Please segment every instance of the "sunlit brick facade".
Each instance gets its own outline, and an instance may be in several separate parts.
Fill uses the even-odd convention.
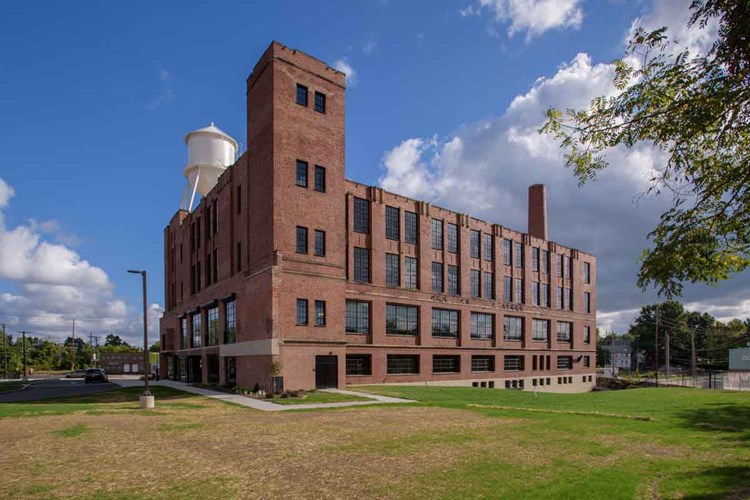
[[[592,255],[547,241],[546,191],[543,185],[530,186],[528,234],[345,179],[344,139],[345,76],[319,60],[274,42],[259,60],[247,82],[247,151],[221,176],[218,183],[193,212],[178,211],[164,230],[166,311],[161,321],[161,375],[182,380],[265,388],[304,389],[378,383],[427,383],[576,392],[591,389],[595,375],[596,260]]]

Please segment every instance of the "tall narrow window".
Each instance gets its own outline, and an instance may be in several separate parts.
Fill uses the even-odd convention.
[[[296,252],[304,254],[308,253],[308,230],[306,227],[298,226],[296,228]]]
[[[192,347],[201,347],[202,343],[202,339],[201,322],[202,317],[200,312],[197,312],[192,315]]]
[[[400,271],[399,267],[400,261],[399,255],[397,254],[386,253],[386,286],[395,287],[400,286]]]
[[[432,249],[442,250],[443,246],[443,221],[438,219],[432,219]]]
[[[182,349],[188,348],[188,321],[187,316],[183,316],[180,321],[180,332],[181,340],[180,344]]]
[[[559,278],[563,276],[563,255],[556,255],[556,274]]]
[[[308,188],[308,163],[301,160],[296,160],[296,184],[301,187]]]
[[[532,269],[535,273],[540,271],[540,249],[536,247],[532,247]]]
[[[470,235],[470,258],[480,259],[480,232],[476,230],[471,230]]]
[[[471,296],[475,298],[480,298],[480,271],[472,269],[470,272],[471,288]]]
[[[531,285],[532,285],[531,291],[532,299],[532,305],[536,306],[540,306],[539,299],[539,289],[540,291],[539,283],[535,281],[532,281]]]
[[[355,247],[354,250],[354,282],[369,283],[370,279],[369,250],[365,248]]]
[[[237,242],[236,247],[236,272],[240,272],[242,268],[242,244],[241,242]]]
[[[503,239],[503,264],[508,266],[512,265],[512,241],[508,239]]]
[[[326,113],[326,95],[320,92],[316,91],[314,95],[315,102],[314,103],[314,108],[316,112],[322,113]]]
[[[325,231],[319,230],[315,230],[314,233],[315,237],[314,244],[314,256],[325,256],[326,252],[326,235]]]
[[[212,307],[207,310],[207,340],[206,344],[210,346],[218,344],[218,320],[219,316],[218,311],[218,307]]]
[[[514,278],[514,301],[518,303],[524,303],[524,286],[522,278]]]
[[[352,333],[365,334],[370,333],[370,303],[362,301],[354,301],[346,300],[346,333]]]
[[[308,325],[308,299],[297,299],[297,321],[296,321],[298,325]]]
[[[325,326],[326,322],[326,301],[316,300],[315,303],[315,326]]]
[[[584,272],[584,283],[589,284],[591,283],[591,266],[589,262],[584,262],[583,268]]]
[[[504,302],[508,302],[508,303],[512,302],[512,278],[509,276],[504,276],[503,283],[503,298]]]
[[[591,327],[587,326],[583,326],[583,342],[587,344],[591,343]]]
[[[324,166],[315,165],[314,189],[319,192],[326,192],[326,170]]]
[[[236,210],[237,214],[240,214],[241,212],[242,205],[241,186],[237,186],[236,191]]]
[[[458,253],[458,227],[456,224],[448,223],[447,226],[447,251],[451,253]]]
[[[400,238],[400,209],[396,207],[386,206],[386,211],[385,215],[386,221],[386,239],[398,241]]]
[[[226,302],[225,309],[225,334],[224,343],[230,344],[236,342],[236,315],[235,300],[230,300]]]
[[[305,85],[297,84],[296,91],[296,103],[306,107],[308,106],[308,89]]]
[[[584,292],[583,296],[584,300],[584,311],[587,313],[591,313],[591,294],[588,292]]]
[[[369,201],[364,199],[355,197],[354,200],[354,215],[353,219],[354,231],[365,234],[369,234],[370,212]]]
[[[483,272],[483,285],[484,289],[483,292],[483,296],[485,299],[494,300],[495,298],[495,293],[494,274],[489,272]]]
[[[549,284],[543,283],[540,286],[540,306],[545,307],[549,307]]]
[[[418,262],[417,258],[405,256],[404,260],[404,266],[405,270],[404,283],[405,288],[410,289],[418,289]]]
[[[416,244],[418,240],[417,233],[417,214],[413,212],[405,211],[404,217],[405,221],[405,242],[411,244]]]
[[[515,242],[514,247],[514,263],[515,267],[520,268],[524,267],[523,244],[520,242]]]
[[[559,309],[564,309],[563,296],[563,287],[557,287],[556,292],[556,308]]]
[[[570,288],[566,288],[565,291],[565,297],[566,309],[571,310],[573,310],[574,304],[573,306],[572,293],[572,289]]]
[[[549,273],[549,251],[545,249],[542,249],[541,252],[540,258],[541,262],[540,265],[541,269],[541,273],[545,274]]]
[[[447,265],[447,293],[453,295],[460,295],[459,273],[459,269],[457,266]]]
[[[489,234],[483,234],[483,245],[482,254],[483,260],[490,262],[494,261],[494,239],[493,235]]]
[[[443,293],[444,289],[443,284],[443,264],[438,262],[432,262],[432,291],[438,293]]]

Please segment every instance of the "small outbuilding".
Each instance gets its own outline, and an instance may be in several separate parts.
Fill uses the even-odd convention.
[[[750,390],[750,347],[745,348],[729,349],[729,371],[725,376],[723,388],[730,390]]]
[[[115,352],[113,353],[101,353],[100,366],[109,374],[144,374],[144,354],[141,352]]]

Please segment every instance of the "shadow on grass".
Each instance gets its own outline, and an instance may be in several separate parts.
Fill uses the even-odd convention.
[[[750,440],[750,406],[736,403],[714,403],[693,409],[682,411],[675,416],[682,421],[682,425],[692,429],[713,432],[727,439],[739,440]]]
[[[120,388],[98,393],[60,398],[41,400],[27,402],[27,404],[37,405],[67,403],[93,404],[100,403],[116,403],[137,401],[143,391],[143,387],[129,387],[127,388]],[[168,400],[194,398],[196,395],[177,390],[170,387],[160,386],[151,386],[150,391],[159,401]]]
[[[734,466],[724,466],[707,469],[701,472],[692,472],[679,479],[683,485],[689,485],[694,493],[679,497],[685,500],[698,500],[741,499],[750,498],[750,467]]]

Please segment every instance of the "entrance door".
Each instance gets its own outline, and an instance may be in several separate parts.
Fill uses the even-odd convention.
[[[316,388],[321,389],[338,388],[338,377],[337,356],[316,356]]]

